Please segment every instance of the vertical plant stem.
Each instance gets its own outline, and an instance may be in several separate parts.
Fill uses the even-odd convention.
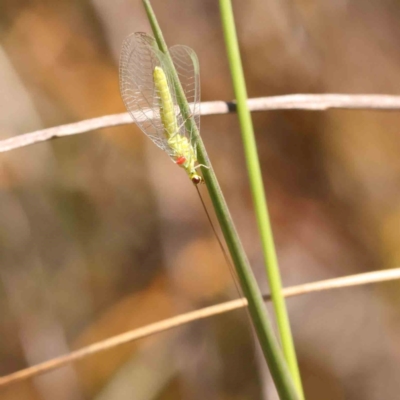
[[[281,400],[299,400],[298,395],[272,327],[267,314],[263,299],[236,230],[215,174],[212,168],[205,148],[193,119],[190,116],[190,109],[179,81],[178,76],[169,53],[161,31],[151,6],[149,0],[143,0],[144,5],[157,43],[161,51],[166,54],[169,67],[172,71],[176,93],[183,117],[187,120],[187,128],[191,130],[197,142],[198,157],[199,162],[210,167],[202,169],[207,188],[228,247],[244,294],[248,301],[249,312],[262,349]]]
[[[236,31],[232,7],[230,0],[220,0],[220,8],[224,35],[237,105],[238,116],[240,124],[245,155],[249,176],[253,199],[262,245],[269,284],[283,350],[291,374],[301,398],[304,399],[300,374],[297,361],[288,315],[284,298],[282,294],[282,286],[271,226],[263,184],[261,170],[259,162],[250,111],[247,106],[247,94]]]

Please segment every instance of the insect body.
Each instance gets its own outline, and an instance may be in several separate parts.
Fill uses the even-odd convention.
[[[176,97],[172,78],[165,55],[158,48],[153,38],[143,33],[135,33],[125,39],[121,53],[120,68],[120,85],[122,97],[126,106],[132,117],[141,129],[157,146],[166,151],[174,162],[185,170],[193,183],[197,184],[203,181],[202,177],[196,172],[197,165],[196,144],[193,134],[185,128],[185,120],[182,115]],[[179,45],[169,48],[181,84],[191,108],[191,115],[199,130],[200,104],[199,69],[197,57],[194,51],[186,46]]]
[[[196,154],[194,149],[188,138],[180,134],[176,116],[174,112],[174,106],[165,73],[161,67],[156,66],[154,69],[153,76],[155,87],[159,94],[160,110],[160,117],[164,127],[164,132],[168,145],[173,152],[174,153],[173,158],[177,165],[178,165],[185,169],[193,183],[197,184],[202,182],[202,177],[196,173],[195,167],[196,159]]]

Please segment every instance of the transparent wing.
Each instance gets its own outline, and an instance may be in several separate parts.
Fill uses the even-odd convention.
[[[191,109],[191,113],[198,129],[200,132],[200,85],[199,62],[196,53],[189,47],[181,45],[175,45],[170,48],[169,51],[178,74],[182,86]],[[196,144],[192,132],[186,132],[187,135],[194,149],[196,149]],[[179,124],[182,125],[182,118],[178,118]]]
[[[166,72],[165,56],[159,51],[154,38],[144,33],[139,32],[130,35],[124,40],[121,52],[120,61],[120,89],[123,100],[127,109],[135,122],[148,137],[159,147],[171,155],[171,150],[167,143],[167,140],[164,134],[164,128],[160,116],[160,110],[159,97],[154,84],[153,77],[153,71],[156,66],[162,67]],[[174,100],[175,96],[173,86],[169,82],[169,86]]]

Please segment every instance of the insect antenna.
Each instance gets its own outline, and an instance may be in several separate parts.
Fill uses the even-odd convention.
[[[199,189],[198,185],[194,185],[198,194],[200,200],[208,220],[216,239],[223,254],[226,262],[228,266],[238,294],[240,298],[244,297],[243,293],[239,285],[238,281],[238,277],[231,260],[227,253],[227,252],[217,231],[213,223],[210,215],[207,209],[206,205]],[[246,309],[248,312],[247,306]]]
[[[247,302],[239,284],[238,276],[225,248],[219,235],[218,234],[214,224],[213,224],[212,220],[200,191],[198,185],[194,185],[210,225],[228,266],[231,275],[235,285],[236,289],[238,295],[246,306],[245,307],[246,315],[248,320],[248,324],[246,324],[249,330],[254,348],[255,350],[257,347],[257,340],[256,336],[250,315],[250,313],[247,307]],[[253,356],[253,362],[256,358],[255,352]]]

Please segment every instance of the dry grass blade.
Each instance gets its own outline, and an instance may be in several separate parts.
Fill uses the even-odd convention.
[[[0,378],[0,388],[8,385],[61,367],[72,362],[126,343],[174,328],[191,322],[227,312],[247,306],[247,302],[244,298],[227,302],[180,315],[167,319],[109,338],[68,354],[5,376]],[[283,289],[284,296],[287,297],[297,296],[314,292],[367,284],[400,279],[400,268],[387,270],[365,273],[300,285]],[[267,302],[270,300],[270,295],[263,296]]]
[[[400,110],[400,96],[382,95],[348,95],[332,94],[314,95],[299,94],[295,95],[289,95],[248,99],[248,104],[250,111],[285,110],[308,110],[321,111],[331,109],[357,109],[382,110],[386,111],[395,110]],[[87,132],[98,129],[133,123],[132,119],[128,113],[122,113],[120,114],[113,114],[81,121],[76,123],[67,124],[24,134],[11,138],[0,140],[0,152],[5,152],[37,143],[48,140]],[[236,112],[236,106],[234,102],[215,101],[201,103],[201,115],[215,115]]]

